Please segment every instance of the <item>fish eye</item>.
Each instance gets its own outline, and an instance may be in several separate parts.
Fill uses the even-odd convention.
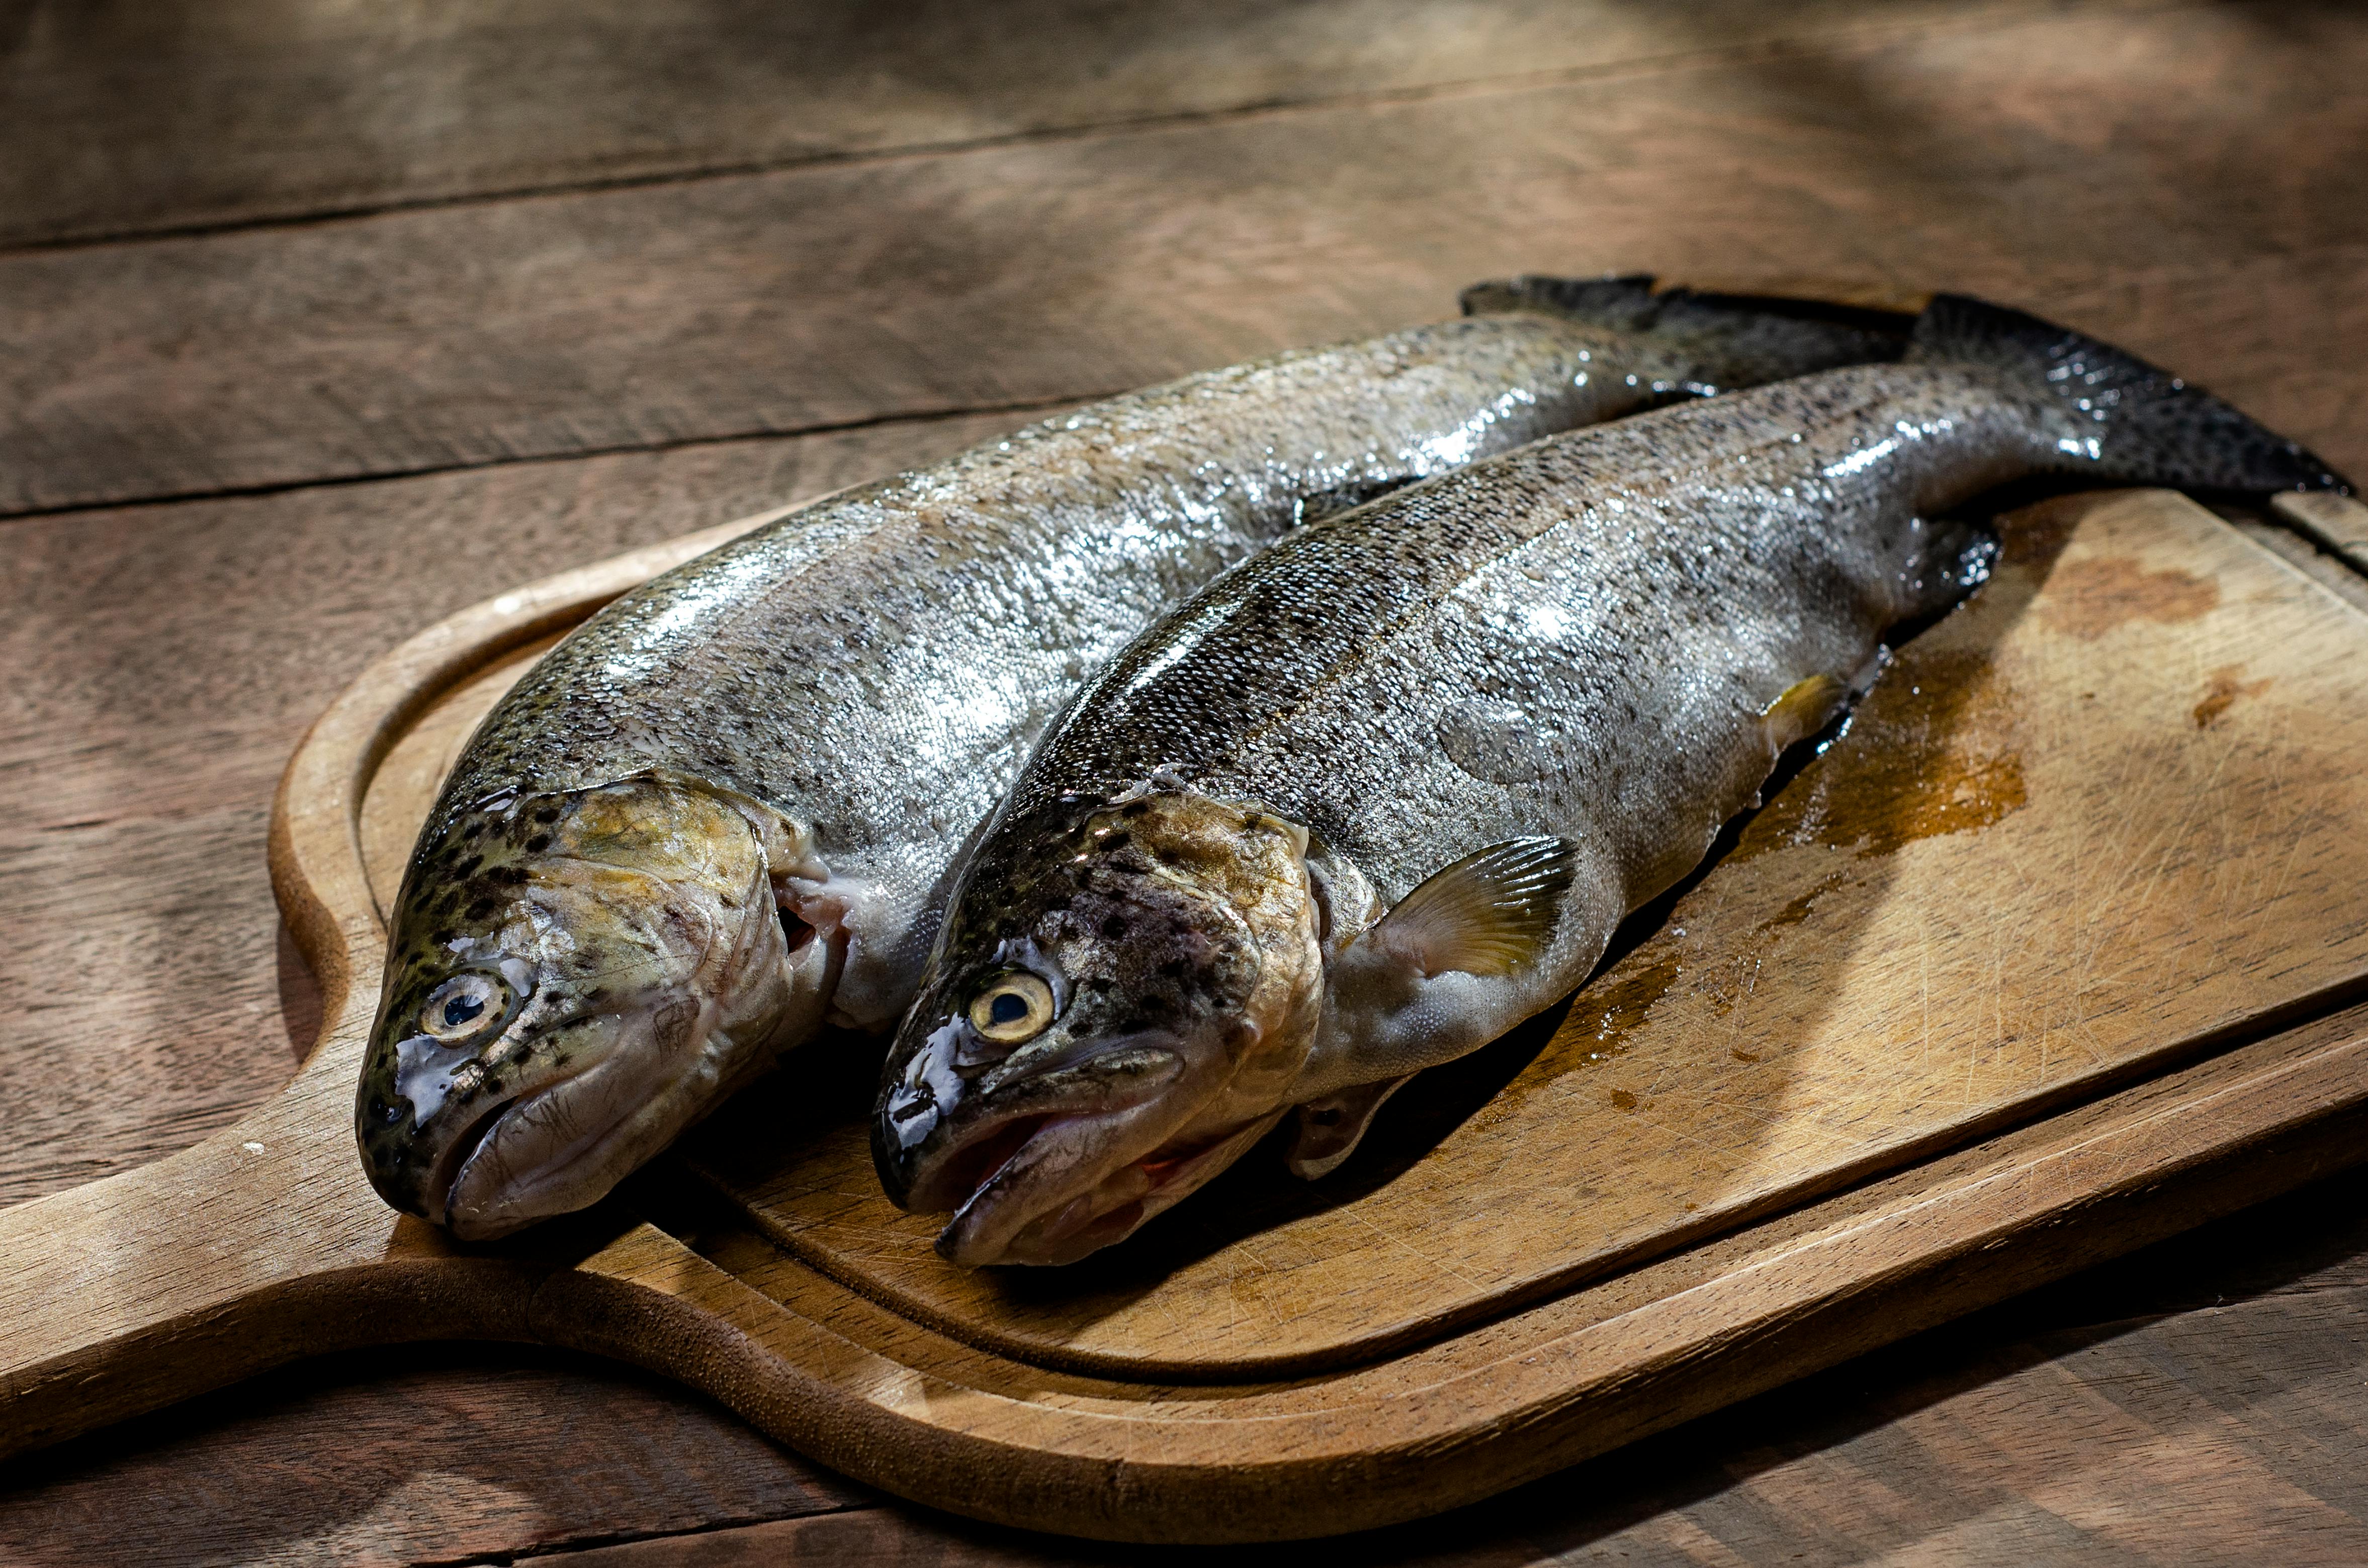
[[[484,973],[468,972],[449,979],[432,992],[420,1010],[420,1027],[430,1036],[444,1043],[460,1043],[483,1032],[488,1026],[500,1022],[507,1009],[508,991],[499,980]]]
[[[1051,988],[1042,978],[1025,971],[1011,971],[994,980],[973,999],[966,1013],[971,1026],[982,1038],[999,1043],[1019,1043],[1035,1037],[1052,1023],[1055,1007]]]

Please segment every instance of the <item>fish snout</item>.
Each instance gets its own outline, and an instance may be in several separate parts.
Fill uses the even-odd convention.
[[[1144,1104],[1176,1083],[1185,1071],[1186,1059],[1171,1041],[1148,1034],[1113,1042],[1078,1042],[1003,1062],[985,1074],[963,1065],[949,1028],[939,1030],[881,1098],[871,1128],[875,1164],[888,1196],[901,1207],[914,1212],[951,1212],[967,1201],[1034,1132],[1055,1119],[1114,1115]]]
[[[515,1075],[498,1099],[488,1097],[447,1148],[430,1190],[442,1208],[439,1222],[462,1240],[490,1240],[596,1201],[641,1159],[650,1124],[663,1125],[668,1137],[690,1118],[666,1115],[666,1108],[717,1076],[705,1059],[712,1053],[717,1007],[703,997],[681,996],[644,1008],[583,1019],[537,1044],[529,1067]]]

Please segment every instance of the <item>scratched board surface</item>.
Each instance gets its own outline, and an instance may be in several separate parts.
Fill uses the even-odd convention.
[[[1349,1165],[1322,1184],[1292,1181],[1270,1144],[1121,1247],[1066,1270],[962,1272],[934,1256],[934,1221],[898,1214],[879,1194],[860,1127],[875,1051],[858,1040],[827,1040],[687,1139],[689,1161],[795,1254],[910,1315],[1026,1358],[1142,1377],[1236,1379],[1357,1360],[1418,1340],[1995,1127],[2368,974],[2368,920],[2356,897],[2368,851],[2352,828],[2368,809],[2368,619],[2192,504],[2157,492],[2067,498],[2016,515],[1999,573],[1969,604],[1909,644],[1838,740],[1788,780],[1705,874],[1634,928],[1644,936],[1568,1007],[1399,1095]],[[408,840],[403,811],[522,663],[479,680],[412,733],[381,775],[399,782],[364,828],[382,900]]]

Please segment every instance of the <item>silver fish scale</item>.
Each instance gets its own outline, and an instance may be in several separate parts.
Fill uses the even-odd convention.
[[[1212,795],[1252,799],[1309,827],[1394,901],[1463,855],[1509,838],[1553,833],[1581,846],[1577,920],[1567,920],[1545,971],[1588,963],[1615,920],[1696,862],[1722,823],[1748,801],[1769,771],[1762,709],[1794,683],[1821,673],[1849,679],[1873,657],[1881,631],[1914,609],[1923,513],[2055,460],[2066,416],[1975,370],[1900,364],[1837,370],[1554,438],[1315,525],[1219,581],[1084,688],[1030,763],[1003,820],[1017,822],[1064,791],[1095,796],[1168,767]],[[972,877],[1028,848],[989,839]]]
[[[1207,373],[1046,421],[936,467],[869,485],[805,509],[655,579],[595,617],[548,653],[481,724],[447,784],[422,845],[471,805],[506,790],[581,790],[652,767],[674,769],[752,796],[809,827],[832,876],[866,887],[889,913],[868,953],[851,953],[844,992],[861,994],[867,961],[911,968],[932,933],[914,924],[961,840],[1008,787],[1030,742],[1080,678],[1157,614],[1292,526],[1327,494],[1354,499],[1580,424],[1628,412],[1692,369],[1675,346],[1542,314],[1470,318]]]

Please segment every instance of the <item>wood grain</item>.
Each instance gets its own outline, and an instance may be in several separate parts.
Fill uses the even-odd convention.
[[[2282,521],[2297,529],[2364,578],[2368,578],[2368,507],[2355,496],[2318,493],[2274,497],[2271,507]]]
[[[2368,1173],[2327,1181],[1473,1508],[1323,1548],[1329,1562],[1511,1568],[1513,1564],[2111,1561],[2130,1530],[2144,1531],[2152,1562],[2349,1564],[2368,1554],[2368,1521],[2352,1437],[2368,1421]],[[557,1550],[569,1568],[796,1562],[953,1564],[1166,1562],[1176,1554],[1054,1540],[900,1507],[860,1507],[859,1494],[700,1403],[598,1367],[554,1362],[514,1347],[472,1353],[454,1346],[432,1368],[387,1369],[379,1358],[321,1360],[17,1466],[0,1499],[0,1560],[40,1565],[91,1562],[122,1539],[167,1543],[176,1562],[393,1563]],[[843,1510],[808,1524],[782,1517],[819,1504]],[[622,1544],[564,1553],[614,1532]]]
[[[1961,33],[1820,43],[1770,60],[1710,62],[1584,83],[1151,129],[976,151],[0,258],[0,512],[86,505],[768,433],[1111,392],[1284,347],[1354,335],[1447,313],[1457,287],[1507,270],[1654,269],[1672,276],[1816,276],[1972,290],[2064,316],[2251,403],[2297,368],[2340,367],[2368,347],[2368,305],[2353,287],[2368,235],[2351,152],[2368,133],[2368,39],[2334,12],[2227,8],[2040,15]],[[2368,457],[2340,403],[2260,406],[2351,468]]]
[[[143,1558],[189,1564],[381,1563],[467,1560],[804,1515],[871,1502],[871,1494],[791,1458],[728,1414],[631,1371],[515,1346],[443,1346],[404,1354],[322,1358],[110,1433],[107,1441],[17,1462],[0,1501],[0,1560],[14,1565],[79,1565],[120,1560],[125,1541],[142,1542]],[[410,1372],[398,1392],[386,1387],[393,1367]]]
[[[0,29],[0,142],[17,153],[0,165],[0,244],[194,227],[962,144],[1132,121],[1429,89],[1497,77],[1594,72],[1812,38],[1978,25],[2038,10],[2032,0],[1981,5],[1895,4],[1876,11],[1841,0],[1775,9],[1734,0],[1659,15],[1617,5],[1473,0],[1451,6],[1387,0],[1324,5],[1094,6],[1047,0],[997,6],[992,18],[957,4],[904,6],[892,20],[860,4],[772,6],[722,0],[661,6],[524,0],[461,13],[413,0],[358,7],[243,3],[190,7],[114,2],[19,9]]]
[[[1771,277],[1839,270],[1792,260],[1787,251],[1878,260],[1911,282],[1962,267],[2040,309],[2123,335],[2317,443],[2356,474],[2368,470],[2358,241],[2317,244],[2353,210],[2323,171],[2359,143],[2328,108],[2350,85],[2293,68],[2295,51],[2350,59],[2362,36],[2354,12],[2336,6],[2227,6],[2201,29],[2155,22],[2090,32],[2068,48],[2062,31],[2019,35],[2036,41],[2010,73],[1979,50],[1917,51],[1920,73],[1850,54],[1769,50],[1741,82],[1752,114],[1727,111],[1706,131],[1689,109],[1613,118],[1574,142],[1550,191],[1529,180],[1504,203],[1563,214],[1542,248],[1489,266],[1626,265],[1730,268],[1736,258]],[[2273,1225],[2261,1210],[2171,1246],[2162,1275],[2143,1290],[2083,1283],[2056,1317],[2018,1318],[1969,1342],[1954,1331],[1714,1417],[1442,1522],[1335,1551],[1348,1561],[2357,1562],[2368,1557],[2357,1523],[2361,1301],[2294,1261],[2338,1244],[2363,1210],[2359,1182],[2321,1186],[2290,1202]],[[52,659],[9,647],[12,698],[54,687],[38,763],[0,744],[14,798],[60,804],[40,791],[58,756],[146,749],[173,767],[220,771],[228,835],[208,847],[194,812],[108,858],[16,844],[0,865],[9,975],[28,978],[1,1011],[8,1051],[38,1037],[40,1059],[7,1081],[0,1171],[48,1170],[13,1197],[115,1168],[217,1126],[285,1072],[277,1028],[256,1032],[240,1016],[274,1004],[271,918],[256,868],[267,785],[307,717],[368,658],[425,619],[545,564],[500,553],[484,585],[402,608],[423,562],[499,549],[505,512],[472,499],[492,494],[587,529],[568,564],[689,525],[605,514],[631,492],[589,476],[666,463],[714,522],[781,493],[728,461],[699,476],[693,452],[54,520],[71,530],[101,522],[149,528],[157,542],[117,557],[122,583],[78,617],[69,596],[97,592],[69,575],[17,576],[20,530],[0,546],[0,632],[35,613],[66,649]],[[577,179],[569,142],[599,141],[613,102],[660,129],[711,126],[710,83],[746,80],[752,67],[724,59],[640,97],[644,82],[601,78],[615,92],[575,94],[543,40],[524,40],[514,58],[571,88],[528,102],[535,82],[491,77],[502,91],[472,96],[430,59],[450,37],[379,31],[402,7],[277,6],[268,30],[207,37],[232,7],[143,7],[132,37],[108,29],[131,9],[0,5],[0,72],[29,24],[94,17],[78,57],[52,50],[0,90],[0,116],[63,77],[55,134],[42,125],[5,137],[40,148],[0,172],[39,185],[45,164],[108,169],[66,195],[103,226],[199,223],[345,202],[340,170],[360,169],[359,201],[418,199],[427,191],[508,188],[495,121],[564,109],[531,121],[550,178]],[[582,1536],[550,1522],[673,1528],[678,1494],[646,1470],[602,1471],[600,1497],[556,1494],[526,1478],[536,1449],[574,1429],[597,1447],[619,1396],[612,1378],[589,1369],[557,1369],[533,1409],[502,1403],[495,1371],[421,1370],[449,1350],[367,1359],[382,1368],[348,1404],[257,1403],[249,1437],[202,1426],[155,1465],[119,1467],[96,1439],[11,1499],[6,1557],[87,1562],[139,1540],[142,1558],[265,1558],[278,1544],[317,1537],[360,1561],[492,1559]],[[417,249],[364,240],[336,253],[347,272],[325,282],[260,247],[190,287],[200,268],[182,251],[168,265],[132,270],[131,286],[165,298],[142,332],[120,332],[123,288],[76,295],[95,312],[48,324],[77,375],[101,374],[110,354],[127,361],[110,422],[74,433],[54,422],[84,481],[188,415],[178,353],[221,354],[225,338],[342,331],[333,303],[308,303],[343,288],[367,300],[372,280]],[[1460,177],[1510,190],[1485,139],[1337,139],[1305,199],[1333,222],[1328,250],[1226,230],[1243,243],[1237,275],[1278,293],[1334,292],[1340,267],[1354,280],[1387,256],[1441,248],[1432,224],[1474,220],[1459,206],[1326,205],[1333,182],[1376,187],[1384,172],[1415,194]],[[882,1537],[833,1536],[834,1547],[888,1561],[1139,1561],[1139,1554],[942,1524],[913,1510],[867,1515]],[[415,318],[386,309],[373,332],[339,339],[361,371],[332,391],[400,386],[413,351],[448,361],[469,326],[425,305]],[[416,1504],[370,1546],[362,1515],[338,1512],[378,1474],[479,1477]],[[897,180],[853,187],[847,232],[913,250]],[[884,112],[920,125],[965,111],[937,82],[904,76],[879,96]],[[689,250],[659,256],[631,301],[716,296]],[[313,563],[281,596],[267,569],[284,548],[300,563],[328,551],[313,521],[334,516],[353,555],[349,571]],[[202,665],[234,666],[272,614],[297,625],[234,690],[196,677]],[[1071,34],[1009,57],[1012,76],[1071,80]],[[723,1424],[684,1427],[667,1464],[699,1471],[699,1456],[740,1452]],[[1464,7],[1423,6],[1407,13],[1427,51],[1454,49]],[[1324,320],[1383,324],[1436,310],[1428,275],[1399,314],[1351,300]],[[291,443],[282,472],[356,472],[336,442]],[[1236,163],[1205,172],[1255,192],[1267,164],[1258,137],[1228,143]],[[1211,291],[1155,291],[1129,303],[1143,321],[1206,309]],[[208,699],[132,706],[74,665],[114,670],[119,691],[199,692]],[[443,1390],[474,1387],[487,1426],[436,1419]],[[1171,60],[1180,102],[1197,90],[1182,77],[1230,64],[1189,44]],[[442,151],[493,149],[491,183],[455,178]],[[436,412],[416,395],[366,415],[439,430]],[[283,314],[220,279],[245,267],[277,289]],[[2325,1304],[2326,1318],[2259,1315],[2248,1295]],[[20,289],[0,296],[10,353],[29,342]],[[46,1112],[58,1095],[85,1096],[99,1120],[78,1128]],[[1180,185],[1190,249],[1192,222],[1212,219],[1199,171]],[[368,1416],[368,1407],[418,1411],[420,1443]],[[246,392],[239,417],[281,418],[285,400]],[[204,312],[227,300],[245,312],[201,343]],[[1626,6],[1573,34],[1665,18]],[[308,98],[325,102],[336,136],[361,145],[324,146]],[[137,36],[168,17],[180,36],[161,53]],[[64,378],[52,365],[27,369],[36,402]],[[652,1392],[647,1409],[698,1415],[693,1398]],[[2117,1551],[2115,1531],[2149,1530],[2157,1550]],[[1730,187],[1771,176],[1721,225]],[[911,300],[873,296],[883,323],[906,320]],[[2184,1312],[2159,1326],[2186,1334],[2175,1355],[2143,1319]],[[917,57],[944,53],[917,28],[896,43]],[[1597,208],[1632,224],[1599,248]],[[710,1549],[733,1532],[686,1537],[664,1550]],[[461,287],[449,251],[428,289]],[[39,207],[17,186],[0,221]],[[2324,1512],[2301,1510],[2292,1487],[2331,1499]],[[999,269],[1006,257],[981,245],[966,265]],[[1926,18],[1915,8],[1869,8],[1866,18]],[[565,326],[596,338],[606,329],[591,312]],[[155,983],[157,966],[187,966],[182,986]],[[792,357],[797,343],[779,332],[762,347]],[[142,775],[115,772],[109,787],[130,792]],[[396,504],[404,496],[450,496],[450,505]],[[152,921],[151,903],[171,905],[171,921]]]
[[[20,1201],[167,1153],[229,1122],[284,1082],[313,1031],[289,1037],[278,1025],[282,989],[307,984],[279,943],[263,856],[271,790],[313,717],[373,657],[428,621],[522,580],[942,456],[1022,421],[1013,415],[925,422],[800,438],[543,464],[176,506],[168,524],[142,508],[10,524],[3,547],[7,612],[0,617],[0,778],[13,807],[0,826],[0,905],[12,915],[0,955],[0,1016],[8,1019],[0,1057],[0,1204]]]

